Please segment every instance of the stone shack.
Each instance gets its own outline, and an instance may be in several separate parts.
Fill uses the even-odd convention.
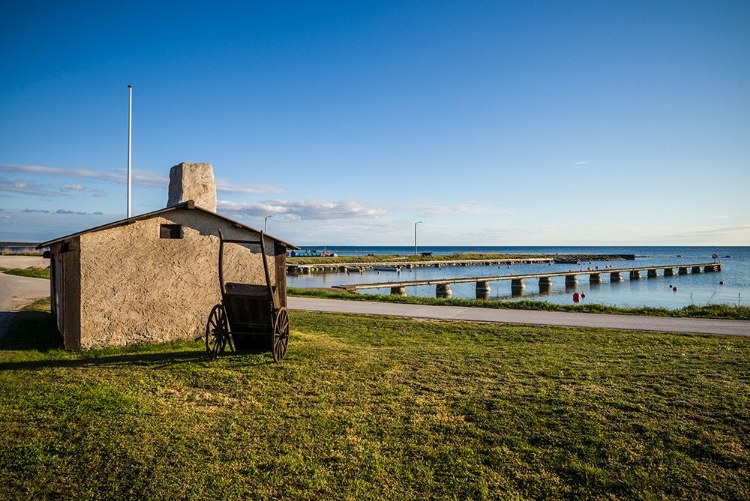
[[[66,349],[95,348],[177,340],[193,340],[203,336],[209,311],[221,298],[218,274],[219,228],[228,239],[259,240],[261,232],[220,215],[213,210],[196,205],[192,200],[181,200],[174,185],[186,177],[174,170],[186,172],[192,165],[207,166],[211,164],[181,164],[172,168],[169,207],[72,234],[40,244],[38,248],[48,247],[51,267],[51,301],[52,315]],[[264,285],[265,277],[260,247],[229,244],[225,249],[224,273],[227,281]],[[277,284],[282,305],[286,305],[286,252],[297,247],[265,234],[266,249],[272,284]],[[212,172],[208,189],[215,191]]]

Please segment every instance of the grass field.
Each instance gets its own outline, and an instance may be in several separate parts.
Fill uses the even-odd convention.
[[[48,303],[19,314],[0,348],[0,499],[750,499],[750,338],[676,335],[600,330],[438,322],[291,312],[292,331],[288,358],[276,365],[268,353],[235,354],[209,361],[200,342],[70,353],[61,350],[49,329]]]

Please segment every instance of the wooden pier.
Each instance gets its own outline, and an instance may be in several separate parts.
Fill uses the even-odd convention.
[[[717,272],[721,271],[721,263],[714,262],[710,263],[701,263],[617,268],[587,269],[526,274],[518,274],[465,278],[435,279],[339,285],[333,287],[355,293],[359,290],[389,288],[391,294],[406,296],[406,287],[436,285],[436,297],[443,298],[452,297],[451,284],[476,282],[476,299],[489,299],[491,290],[490,282],[505,281],[511,281],[511,290],[514,295],[521,295],[525,288],[525,280],[537,279],[540,292],[549,291],[552,277],[564,276],[566,288],[573,288],[577,285],[579,275],[589,275],[589,284],[601,284],[603,275],[609,275],[609,282],[616,282],[623,281],[626,275],[631,280],[639,280],[644,272],[647,278],[654,278],[660,275],[665,277],[674,276],[677,269],[677,275]]]
[[[292,275],[307,274],[318,272],[329,272],[364,271],[374,269],[390,269],[390,271],[405,270],[423,267],[433,267],[437,268],[455,266],[480,266],[526,264],[546,264],[555,262],[554,257],[526,257],[524,258],[472,259],[411,261],[389,261],[373,263],[331,263],[299,264],[287,263],[287,272]]]

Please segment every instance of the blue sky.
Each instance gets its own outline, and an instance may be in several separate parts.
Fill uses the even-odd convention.
[[[217,181],[218,212],[261,230],[268,215],[268,232],[298,245],[412,245],[417,220],[420,245],[750,245],[750,1],[487,1],[109,2],[4,0],[0,12],[0,240],[42,241],[126,217],[127,115],[128,85],[133,85],[133,215],[157,210],[166,206],[169,168],[182,161],[212,163]]]

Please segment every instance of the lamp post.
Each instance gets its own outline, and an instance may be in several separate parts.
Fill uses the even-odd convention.
[[[414,223],[414,255],[416,256],[418,252],[417,251],[417,225],[421,223],[423,223],[423,221],[419,221]]]
[[[271,215],[269,215],[264,218],[264,233],[266,233],[267,229],[267,220],[273,216]]]

